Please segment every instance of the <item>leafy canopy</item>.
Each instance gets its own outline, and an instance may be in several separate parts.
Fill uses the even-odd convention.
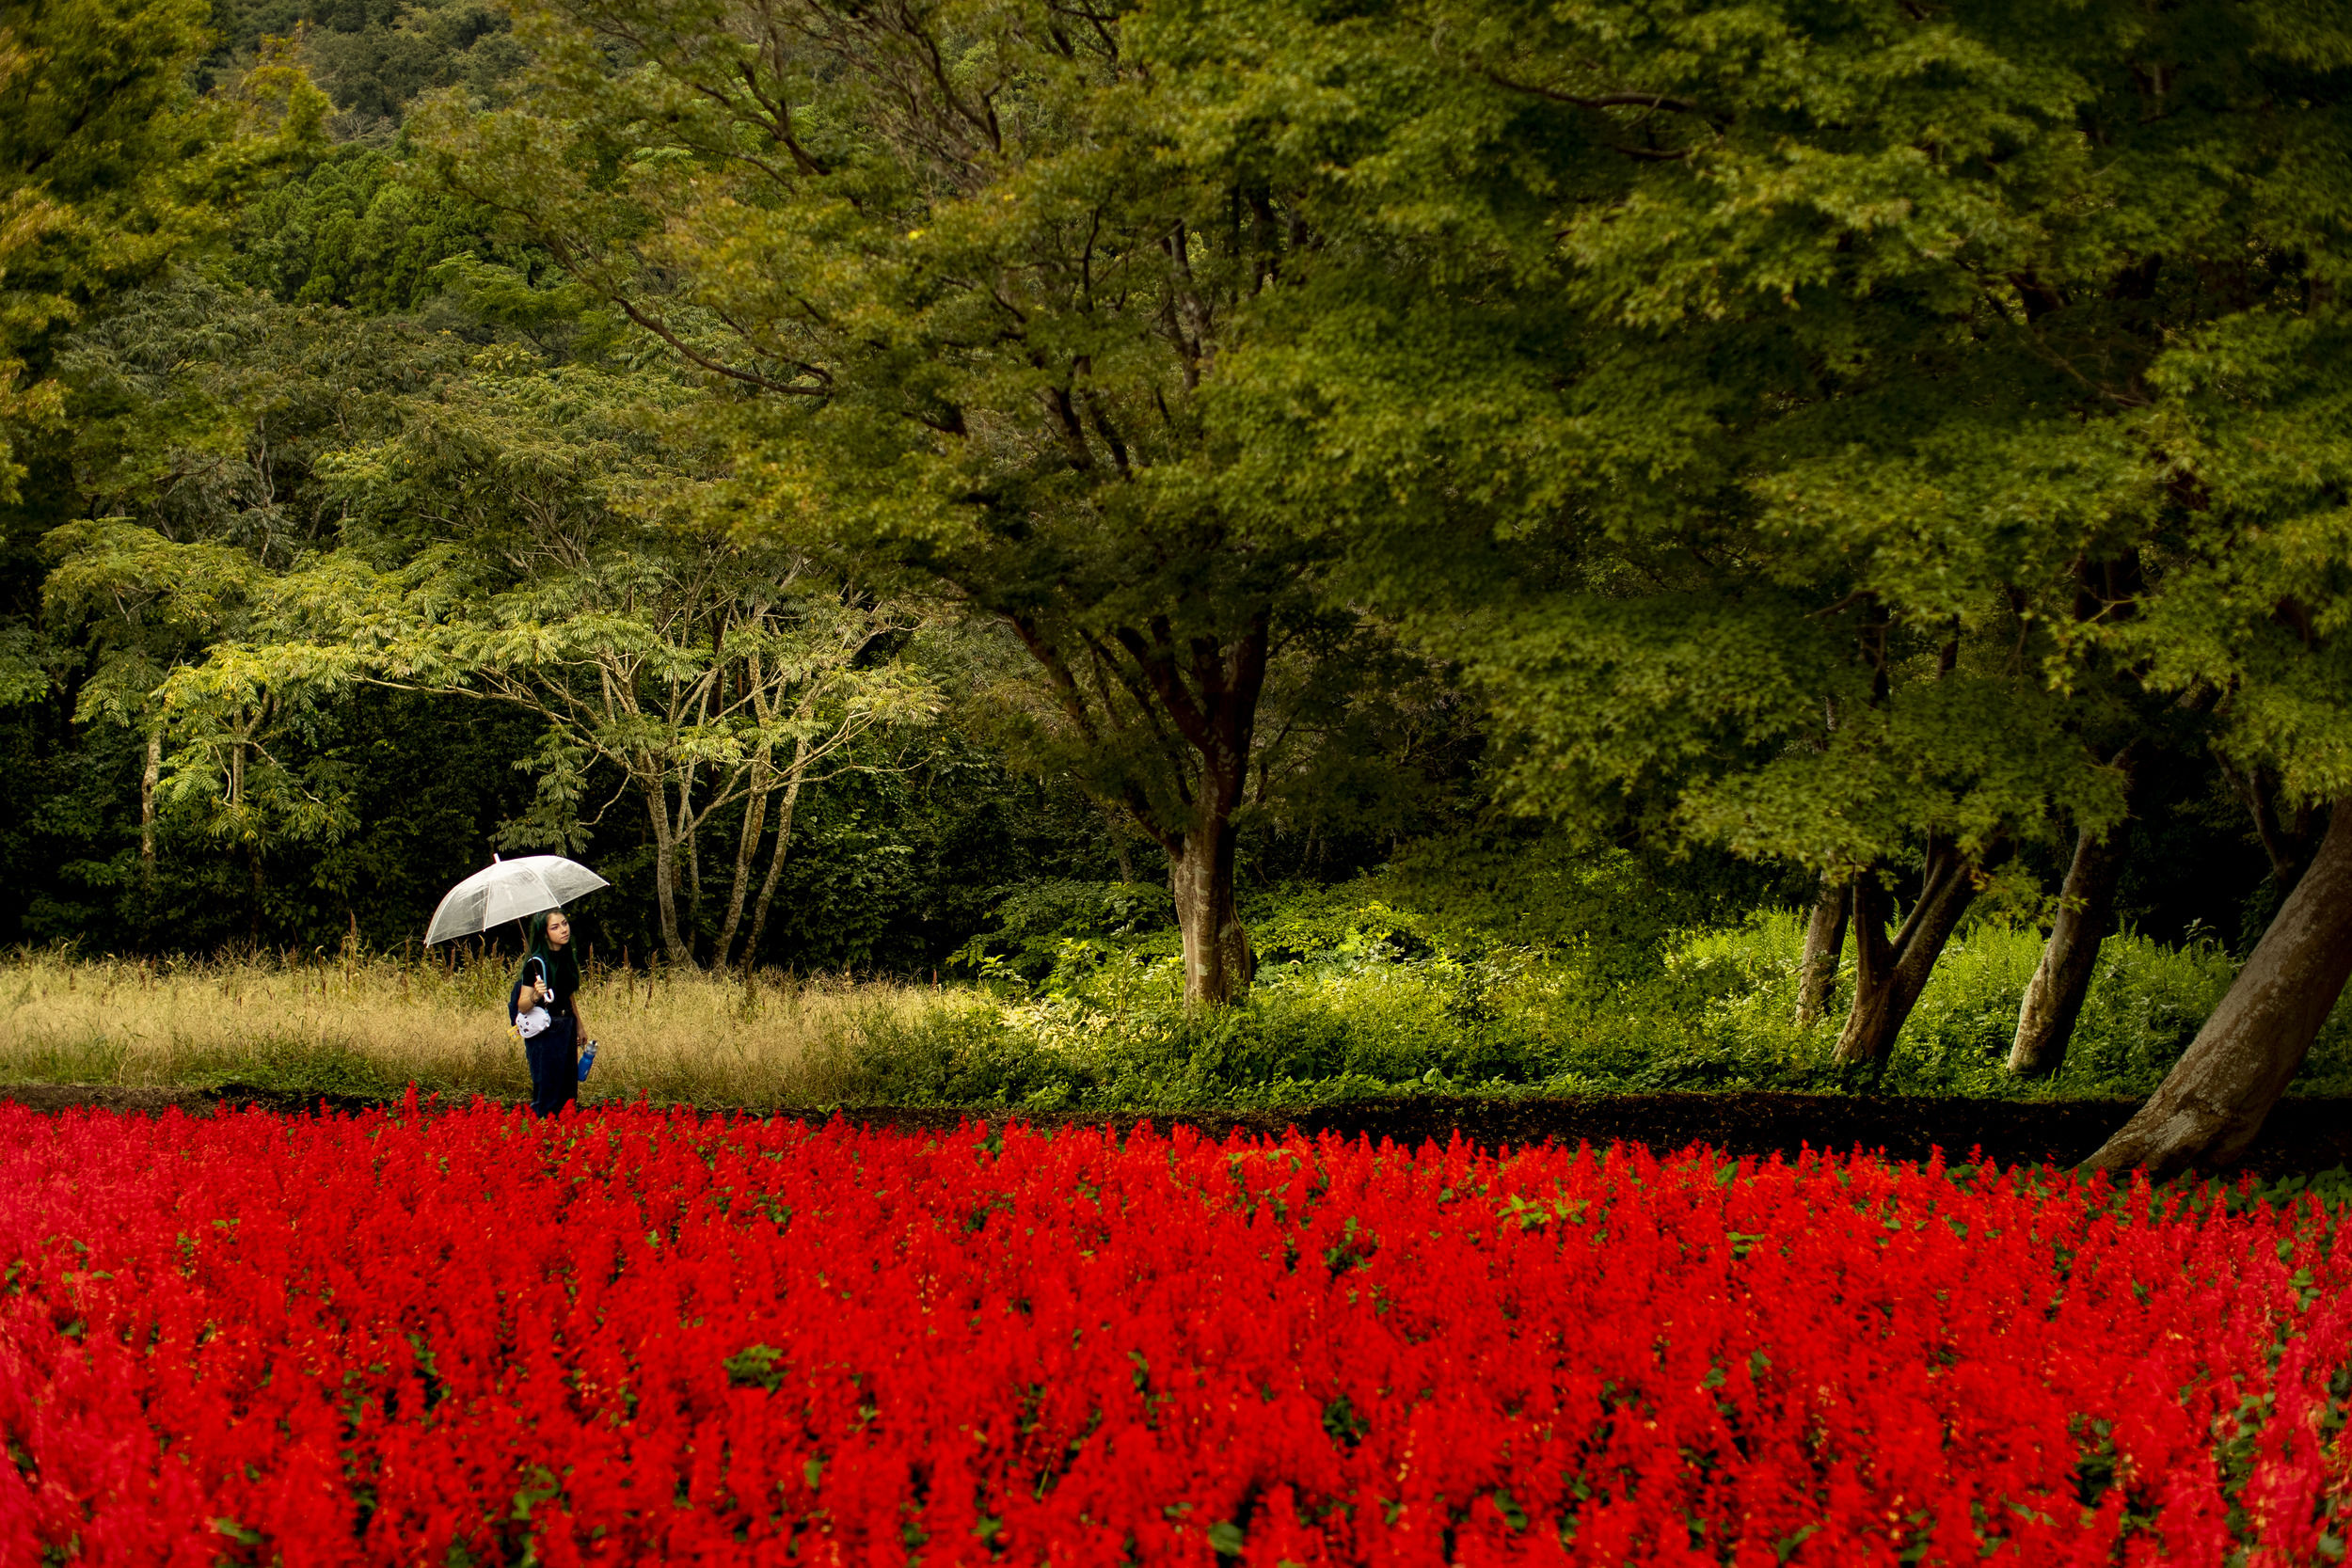
[[[1509,784],[1531,808],[1840,869],[1899,860],[1931,839],[1983,854],[2063,820],[2105,828],[2122,813],[2122,746],[2209,709],[2222,748],[2307,800],[2352,788],[2344,645],[2343,281],[2352,32],[2296,5],[1929,8],[1783,0],[1731,9],[1708,6],[1152,7],[1148,44],[1191,71],[1197,105],[1183,145],[1288,162],[1319,257],[1259,309],[1212,417],[1260,433],[1236,465],[1270,508],[1345,532],[1363,590],[1414,613],[1427,637],[1470,661],[1516,743]]]

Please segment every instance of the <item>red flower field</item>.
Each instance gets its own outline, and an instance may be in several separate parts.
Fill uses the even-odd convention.
[[[2041,1172],[1540,1148],[1511,1152],[1018,1132],[930,1138],[628,1111],[541,1123],[485,1108],[425,1115],[350,1118],[0,1114],[0,1561],[7,1563],[1122,1562],[2314,1563],[2343,1551],[2352,1265],[2321,1207],[2181,1198]]]

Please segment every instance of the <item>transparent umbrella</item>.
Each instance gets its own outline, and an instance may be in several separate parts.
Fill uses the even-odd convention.
[[[460,881],[439,901],[425,937],[428,944],[485,931],[493,926],[557,908],[585,894],[610,885],[607,880],[580,863],[560,856],[539,855],[500,861]]]

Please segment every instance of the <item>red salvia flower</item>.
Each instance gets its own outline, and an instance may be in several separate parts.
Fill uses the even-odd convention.
[[[1430,1148],[1015,1130],[925,1137],[619,1109],[541,1123],[484,1106],[446,1112],[414,1101],[355,1119],[0,1114],[0,1563],[1926,1563],[2307,1562],[2342,1548],[2352,1484],[2343,1431],[2352,1385],[2352,1270],[2317,1199],[2275,1208],[2218,1186],[2178,1195],[2050,1171],[1894,1165],[1866,1157],[1727,1161],[1704,1150]]]

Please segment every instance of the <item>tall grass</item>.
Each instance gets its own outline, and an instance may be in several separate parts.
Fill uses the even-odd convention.
[[[53,952],[17,952],[0,959],[0,1081],[213,1087],[236,1083],[320,1093],[392,1094],[410,1083],[451,1093],[526,1097],[530,1085],[521,1048],[505,1025],[504,1002],[513,966],[498,959],[427,963],[362,956],[311,962],[263,959],[193,963],[78,958]],[[805,981],[769,972],[750,978],[663,970],[650,974],[593,971],[578,1000],[584,1023],[602,1047],[582,1098],[682,1101],[714,1104],[824,1103],[843,1097],[847,1062],[870,1053],[869,1037],[918,1030],[930,1015],[970,1001],[891,982]]]
[[[2143,1096],[2160,1080],[2231,982],[2235,961],[2218,946],[2165,947],[2128,933],[2107,941],[2062,1073],[2040,1083],[2013,1079],[2003,1067],[2020,999],[2041,954],[2042,933],[1986,922],[1963,930],[1947,952],[1888,1063],[1859,1070],[1831,1061],[1837,1019],[1800,1031],[1793,1017],[1803,924],[1791,911],[1762,911],[1740,925],[1651,942],[1522,947],[1433,934],[1385,904],[1344,908],[1326,898],[1306,917],[1270,923],[1289,958],[1267,963],[1248,1004],[1202,1016],[1182,1006],[1180,962],[1163,938],[1067,940],[1048,974],[942,991],[899,984],[676,973],[592,974],[579,1006],[604,1049],[585,1096],[743,1105],[877,1103],[1126,1110],[1288,1105],[1376,1095],[1770,1089],[2043,1098]],[[419,965],[383,958],[171,965],[20,953],[0,960],[0,1081],[212,1086],[238,1081],[306,1092],[395,1093],[404,1085],[521,1097],[529,1088],[521,1051],[503,1024],[509,966],[497,960]],[[2352,1008],[2338,1008],[2291,1093],[2352,1094]]]

